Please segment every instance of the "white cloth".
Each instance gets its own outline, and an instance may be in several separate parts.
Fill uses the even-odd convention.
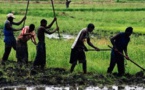
[[[75,47],[78,40],[82,32],[82,31],[87,30],[87,28],[83,28],[78,34],[73,44],[72,43],[71,49],[73,49]],[[89,37],[89,34],[85,34],[88,35],[84,37],[86,38]]]

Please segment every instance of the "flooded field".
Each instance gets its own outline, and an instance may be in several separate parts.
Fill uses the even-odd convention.
[[[74,39],[75,37],[75,36],[67,34],[61,34],[61,38],[66,39]],[[50,35],[46,34],[46,37],[55,39],[59,39],[58,35],[59,34],[55,33]]]
[[[80,86],[74,87],[76,86],[63,86],[65,87],[59,86],[12,86],[4,87],[0,88],[0,90],[145,90],[145,87],[137,86],[118,86],[112,85],[114,86],[106,86],[102,87],[92,86],[86,87]]]

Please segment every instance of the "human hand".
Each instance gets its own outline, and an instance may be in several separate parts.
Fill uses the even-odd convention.
[[[131,59],[127,56],[124,57],[128,60],[129,60]]]
[[[99,48],[95,48],[96,51],[100,51],[100,49]]]
[[[56,19],[58,18],[54,17],[54,21],[58,20]]]
[[[88,51],[88,49],[86,48],[83,49],[86,51]]]
[[[113,49],[116,51],[118,51],[118,49],[116,48]]]
[[[24,16],[23,19],[23,21],[26,20],[26,16]]]
[[[36,41],[34,44],[37,45]]]
[[[56,30],[59,31],[59,27],[57,27]]]

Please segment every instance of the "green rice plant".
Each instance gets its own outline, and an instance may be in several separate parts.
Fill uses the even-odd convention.
[[[94,45],[98,46],[100,48],[108,48],[107,45],[111,45],[109,38],[119,32],[120,32],[124,31],[126,27],[131,26],[135,29],[134,30],[135,34],[131,36],[131,41],[129,44],[128,49],[128,53],[131,59],[133,60],[143,67],[145,67],[144,63],[143,65],[144,59],[144,47],[145,43],[144,42],[145,38],[143,34],[145,33],[144,26],[144,17],[145,19],[144,13],[145,15],[144,8],[145,4],[141,2],[127,3],[116,3],[104,2],[100,0],[96,2],[94,3],[96,4],[81,4],[77,2],[83,2],[81,1],[74,1],[74,3],[71,3],[71,7],[67,9],[66,8],[64,4],[58,4],[60,3],[55,4],[56,13],[58,21],[58,24],[60,28],[60,32],[63,34],[64,33],[75,35],[77,35],[79,31],[83,28],[87,26],[87,24],[91,22],[95,24],[95,29],[93,33],[92,41]],[[70,56],[71,46],[74,40],[75,39],[67,40],[60,40],[50,39],[46,38],[46,54],[47,58],[46,59],[47,63],[46,67],[48,68],[55,67],[61,67],[66,69],[69,71],[71,64],[69,64],[69,60]],[[30,25],[28,24],[34,23],[36,27],[36,33],[40,23],[41,19],[47,19],[49,24],[53,19],[53,13],[52,8],[50,3],[33,3],[31,2],[30,4],[28,13],[25,25]],[[94,72],[98,73],[105,74],[110,62],[110,51],[103,52],[88,51],[87,53],[86,51],[88,72]],[[7,13],[12,12],[16,13],[15,14],[16,18],[14,21],[18,21],[22,19],[25,13],[26,3],[9,3],[1,2],[0,5],[0,13],[1,21],[0,26],[1,30],[0,49],[1,47],[0,54],[1,52],[0,56],[1,58],[4,52],[4,46],[2,30]],[[29,59],[29,61],[34,61],[36,54],[36,47],[30,40],[28,43]],[[137,67],[129,61],[127,61],[126,71],[133,74],[141,70]],[[9,60],[13,60],[16,61],[15,52],[13,49],[11,53],[10,52]],[[78,64],[75,69],[75,72],[82,72],[82,65]],[[14,26],[14,28],[18,28],[22,27],[22,25],[20,26]],[[20,32],[15,33],[16,38],[18,36]],[[55,23],[52,27],[52,29],[56,28]],[[117,72],[116,66],[113,72]],[[86,44],[89,49],[90,47]]]
[[[58,23],[60,28],[60,32],[63,33],[67,33],[76,34],[82,27],[86,27],[87,24],[91,22],[92,23],[94,23],[96,27],[94,32],[97,33],[96,30],[101,30],[114,31],[112,32],[119,31],[124,31],[124,30],[127,26],[131,26],[134,27],[134,32],[144,33],[144,27],[143,29],[144,23],[144,5],[142,2],[130,3],[114,3],[102,2],[98,2],[94,4],[78,4],[72,3],[70,8],[68,9],[65,8],[64,4],[57,4],[55,5],[56,13],[58,19]],[[41,19],[43,19],[43,18],[48,20],[48,23],[50,23],[53,18],[53,13],[52,9],[51,4],[47,3],[30,3],[29,8],[28,14],[27,16],[26,25],[28,25],[31,23],[35,23],[36,27],[38,27]],[[26,2],[17,4],[18,3],[8,3],[2,2],[4,3],[0,3],[1,5],[0,12],[1,12],[0,16],[3,18],[0,20],[4,22],[6,18],[6,14],[10,12],[14,12],[16,17],[15,21],[20,21],[24,14],[25,14]],[[5,23],[0,23],[0,28],[3,28],[3,24]]]

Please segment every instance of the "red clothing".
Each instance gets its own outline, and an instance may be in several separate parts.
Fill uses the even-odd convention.
[[[34,37],[34,39],[36,35],[34,31],[30,32],[29,31],[29,26],[25,26],[22,30],[19,36],[18,35],[18,40],[23,40],[21,41],[26,42],[33,37],[32,36],[33,34]],[[28,35],[31,34],[32,34],[32,35]]]

